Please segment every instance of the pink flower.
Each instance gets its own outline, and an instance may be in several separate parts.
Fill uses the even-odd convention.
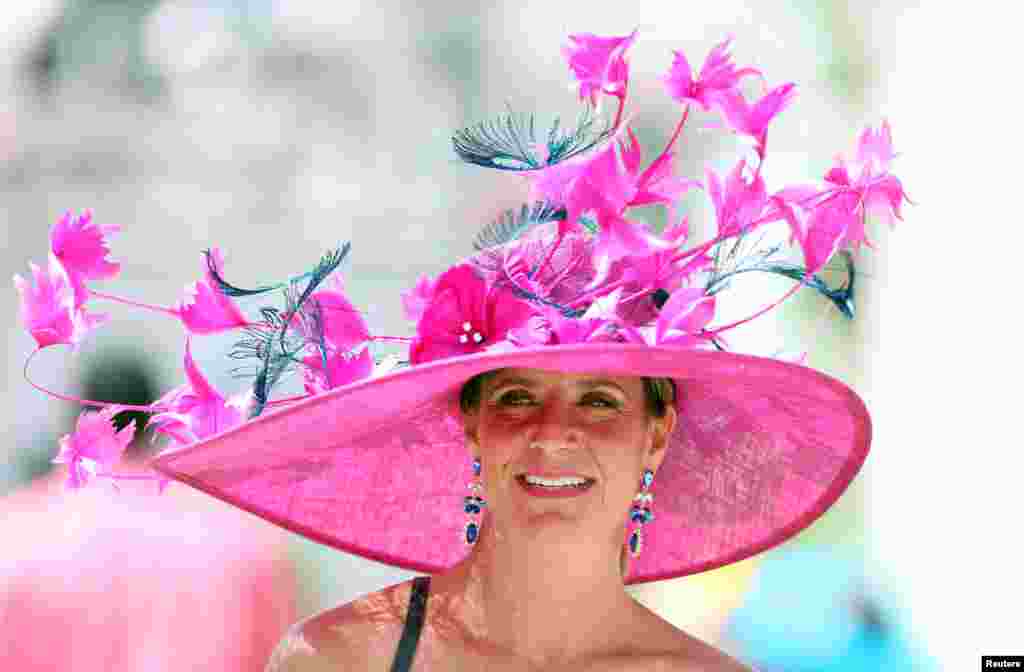
[[[687,236],[688,225],[685,216],[677,225],[667,227],[661,236],[670,247],[642,256],[627,256],[614,263],[605,283],[622,282],[624,299],[618,304],[617,315],[625,324],[643,325],[656,320],[659,314],[658,293],[670,293],[688,282],[695,275],[710,266],[713,260],[703,251],[678,260],[679,250]]]
[[[303,360],[303,377],[305,390],[309,394],[316,394],[369,377],[374,371],[374,361],[368,349],[364,347],[356,353],[328,346],[325,357],[318,352],[307,355]]]
[[[707,295],[702,288],[684,288],[674,291],[661,309],[655,328],[654,344],[684,347],[697,347],[707,343],[709,337],[702,333],[707,324],[713,319],[715,310],[715,296]]]
[[[644,171],[640,172],[641,159],[639,142],[629,129],[629,145],[615,137],[596,151],[579,159],[540,170],[535,174],[531,197],[563,205],[567,213],[566,219],[560,223],[560,232],[567,233],[577,226],[582,216],[590,216],[598,228],[594,251],[599,264],[604,266],[627,255],[645,255],[666,247],[660,239],[649,232],[643,224],[627,220],[621,216],[626,207],[658,203],[669,204],[697,183],[693,181],[673,177],[671,173],[671,154],[662,155]]]
[[[821,192],[819,188],[813,185],[791,185],[772,194],[769,200],[775,209],[774,215],[766,221],[774,221],[785,220],[790,228],[790,243],[798,242],[802,245],[806,237],[806,214]]]
[[[673,176],[672,168],[673,152],[662,154],[641,172],[642,157],[640,144],[633,131],[627,127],[628,143],[618,134],[598,148],[584,156],[536,171],[532,175],[531,198],[565,206],[567,210],[566,227],[575,225],[581,213],[595,209],[606,210],[614,214],[621,214],[626,207],[655,204],[671,204],[699,182]]]
[[[715,208],[718,231],[718,236],[731,237],[748,230],[761,215],[768,200],[764,182],[760,175],[756,173],[748,182],[744,175],[746,166],[745,161],[740,160],[727,177],[724,185],[715,171],[709,167],[706,172],[707,189]]]
[[[424,311],[417,326],[417,334],[410,348],[410,364],[415,364],[482,351],[506,339],[508,331],[521,326],[538,311],[530,304],[517,298],[511,291],[500,286],[489,286],[469,265],[461,264],[451,268],[439,277],[430,303]]]
[[[315,306],[315,311],[322,323],[318,330],[327,343],[338,348],[349,349],[370,339],[370,333],[362,314],[345,296],[340,280],[336,279],[329,287],[315,292],[308,297],[306,305]],[[292,325],[302,332],[307,327],[297,321]],[[313,336],[307,333],[307,337]]]
[[[670,71],[662,80],[669,95],[675,100],[682,103],[689,101],[698,102],[707,112],[721,95],[736,88],[740,79],[747,75],[761,75],[759,71],[753,68],[737,69],[731,61],[730,49],[732,40],[730,36],[711,50],[705,59],[698,78],[694,81],[691,66],[682,51],[674,51],[674,58]]]
[[[77,489],[86,485],[91,478],[106,475],[120,459],[126,447],[133,439],[136,427],[133,421],[119,431],[115,431],[112,417],[122,409],[116,406],[109,406],[98,412],[84,412],[79,416],[74,433],[63,436],[60,440],[60,452],[53,462],[68,465],[69,472],[66,489]]]
[[[190,340],[186,339],[184,362],[185,373],[188,382],[170,391],[153,405],[167,409],[151,416],[149,424],[155,431],[170,436],[178,445],[186,445],[217,434],[245,421],[247,398],[243,395],[227,401],[216,389],[212,387],[195,364],[190,351]]]
[[[859,198],[856,193],[848,191],[836,194],[815,208],[808,219],[806,234],[801,242],[803,249],[807,273],[812,274],[824,267],[835,253],[849,241],[857,239],[863,240],[864,234],[863,216],[857,214]]]
[[[663,152],[640,174],[641,148],[638,140],[630,127],[628,133],[631,142],[627,148],[623,142],[622,159],[626,174],[633,189],[626,206],[635,206],[658,204],[671,205],[693,187],[700,187],[699,181],[675,177],[672,170],[672,160],[675,152]]]
[[[72,283],[60,261],[51,253],[48,258],[48,268],[44,271],[34,264],[30,263],[34,284],[30,283],[17,274],[13,279],[20,298],[22,322],[41,348],[63,343],[77,347],[91,330],[106,321],[107,316],[102,314],[88,314],[83,305],[76,305],[75,294]]]
[[[316,334],[305,334],[314,341],[307,347],[308,353],[303,360],[304,367],[303,372],[306,393],[315,394],[368,377],[373,371],[374,362],[368,349],[361,346],[371,338],[368,328],[361,314],[345,296],[340,281],[335,281],[332,287],[315,292],[307,299],[307,303],[316,307],[316,313],[321,323]],[[297,328],[301,331],[308,331],[308,325],[298,323]]]
[[[796,96],[795,83],[785,83],[768,92],[753,105],[749,105],[741,93],[737,90],[724,91],[716,99],[718,107],[722,110],[728,125],[737,133],[754,138],[759,156],[763,158],[766,150],[767,129],[772,120],[790,104]]]
[[[622,290],[619,289],[594,301],[579,318],[567,317],[554,308],[544,307],[540,314],[530,319],[525,326],[510,332],[510,340],[520,347],[596,342],[621,342],[634,340],[632,332],[622,329],[617,314]]]
[[[590,33],[582,33],[568,36],[571,44],[563,47],[562,52],[568,62],[574,77],[580,84],[580,99],[588,98],[591,104],[596,105],[597,92],[603,92],[620,98],[624,97],[629,76],[628,65],[625,60],[625,53],[635,40],[638,31],[634,31],[630,35],[619,37],[599,37]]]
[[[175,309],[188,331],[193,334],[210,334],[245,326],[249,323],[231,298],[218,289],[208,265],[212,263],[218,274],[222,273],[223,259],[220,252],[216,247],[203,254],[207,263],[204,281],[195,282],[186,287],[184,297],[180,300]]]
[[[857,160],[869,174],[879,174],[888,173],[892,161],[896,156],[892,146],[891,128],[887,120],[883,120],[881,127],[877,130],[871,127],[867,127],[863,130],[858,142],[857,155]]]
[[[435,286],[435,282],[426,275],[423,275],[412,289],[402,293],[401,297],[404,316],[411,321],[418,321],[432,298]]]
[[[819,193],[820,197],[811,208],[803,241],[805,264],[810,272],[821,269],[838,249],[857,249],[862,244],[871,245],[867,238],[865,220],[868,215],[878,216],[892,226],[901,216],[900,207],[907,198],[899,179],[889,173],[891,161],[896,155],[892,147],[891,129],[886,121],[879,130],[865,129],[858,140],[857,159],[852,166],[857,174],[856,178],[851,177],[850,166],[840,157],[824,177],[829,187]]]
[[[112,278],[120,271],[120,264],[106,259],[109,251],[105,237],[119,231],[120,227],[112,224],[98,225],[93,222],[91,211],[87,211],[72,219],[71,211],[67,212],[50,230],[50,248],[55,257],[59,259],[69,278],[74,289],[76,307],[81,306],[89,297],[83,281]]]
[[[600,210],[619,215],[636,193],[635,179],[627,173],[620,151],[620,147],[613,137],[599,148],[576,158],[544,168],[531,174],[531,200],[543,200],[551,204],[563,205],[568,215],[560,224],[560,232],[566,233],[575,228],[581,215],[587,211]]]
[[[897,219],[901,219],[900,209],[903,201],[908,200],[899,179],[889,173],[891,161],[896,155],[892,147],[891,128],[886,120],[878,131],[869,127],[862,132],[858,143],[857,159],[853,167],[859,169],[856,179],[851,179],[849,168],[840,157],[836,164],[825,176],[826,181],[839,191],[857,193],[863,214],[880,216],[891,228]],[[844,239],[842,247],[857,247],[863,242],[870,245],[862,230],[849,233]]]

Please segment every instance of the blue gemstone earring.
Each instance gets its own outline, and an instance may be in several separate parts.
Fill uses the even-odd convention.
[[[651,510],[654,495],[648,491],[653,482],[654,472],[648,468],[643,474],[641,484],[641,490],[634,498],[630,514],[630,520],[634,527],[628,541],[629,551],[632,557],[639,557],[642,551],[643,541],[642,529],[644,525],[654,520],[654,515]]]
[[[470,494],[464,498],[464,511],[468,517],[464,533],[464,540],[467,546],[473,546],[479,538],[480,530],[480,522],[479,518],[486,503],[482,495],[482,486],[480,482],[481,464],[480,459],[475,457],[472,464],[474,479],[469,485]]]

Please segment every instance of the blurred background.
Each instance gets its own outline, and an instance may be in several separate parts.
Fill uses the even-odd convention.
[[[455,163],[451,131],[513,110],[574,119],[579,107],[560,48],[569,33],[641,34],[631,50],[630,119],[650,157],[670,136],[679,112],[657,81],[679,48],[697,68],[710,47],[732,33],[736,62],[760,67],[770,84],[797,81],[798,101],[773,124],[766,173],[769,189],[819,179],[838,152],[850,156],[861,127],[888,117],[900,157],[893,168],[915,202],[895,231],[871,230],[878,249],[861,253],[857,320],[849,321],[809,292],[786,304],[776,321],[759,321],[737,336],[743,348],[761,354],[807,350],[810,364],[840,378],[863,394],[876,424],[872,456],[853,487],[823,519],[784,546],[722,570],[636,588],[635,595],[678,626],[766,670],[972,669],[984,654],[1024,654],[1020,622],[1021,456],[1014,426],[1018,359],[1013,321],[1021,300],[1010,291],[1020,228],[1010,207],[1017,132],[1003,58],[1012,22],[996,14],[996,5],[725,0],[702,4],[555,2],[443,3],[284,0],[6,0],[0,10],[0,214],[4,268],[23,275],[46,255],[48,228],[67,210],[93,209],[97,221],[122,225],[111,247],[123,270],[103,291],[168,306],[202,273],[200,250],[222,247],[229,278],[250,286],[307,269],[330,247],[352,240],[354,250],[343,268],[347,293],[379,333],[408,335],[397,293],[469,253],[476,229],[525,198],[525,185],[514,178]],[[60,436],[72,430],[79,408],[31,390],[20,371],[34,344],[18,319],[17,293],[0,292],[8,373],[0,407],[6,435],[0,451],[0,669],[259,669],[289,623],[410,576],[406,573],[317,546],[175,485],[164,498],[111,495],[105,488],[62,498],[62,474],[50,465]],[[112,317],[76,354],[54,347],[33,361],[32,378],[42,385],[89,398],[146,404],[180,383],[184,333],[177,322],[94,300],[90,305]],[[745,150],[731,135],[700,128],[711,119],[699,114],[687,125],[676,166],[680,175],[700,179],[705,161],[723,171]],[[192,342],[199,368],[226,394],[247,386],[228,371],[231,338],[209,337]],[[740,315],[785,291],[786,285],[757,282],[724,309]],[[708,231],[710,207],[698,193],[681,203],[698,238]],[[155,448],[139,440],[131,458],[141,463]],[[643,213],[661,227],[665,212]]]

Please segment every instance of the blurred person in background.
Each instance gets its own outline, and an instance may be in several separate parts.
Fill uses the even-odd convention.
[[[281,533],[183,488],[174,487],[156,497],[151,483],[127,483],[64,494],[67,472],[61,467],[1,499],[0,536],[6,540],[0,558],[0,669],[24,672],[48,670],[118,671],[159,670],[261,671],[280,634],[295,617],[295,576]],[[119,351],[93,359],[81,384],[83,397],[139,404],[152,402],[158,385],[143,356],[136,352]],[[140,468],[151,450],[140,432],[126,451],[127,466]],[[144,424],[146,415],[126,411],[114,419],[122,426],[133,420]]]
[[[730,651],[761,672],[937,672],[938,665],[909,634],[905,613],[874,582],[861,565],[829,548],[809,548],[781,551],[766,557],[760,563],[743,603],[731,616],[725,630],[725,640]]]

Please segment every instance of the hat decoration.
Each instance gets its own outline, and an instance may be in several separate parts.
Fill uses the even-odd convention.
[[[266,413],[358,382],[452,358],[541,347],[612,343],[685,350],[728,351],[727,332],[772,310],[803,287],[815,291],[852,319],[857,253],[868,241],[866,220],[873,216],[892,226],[907,198],[900,180],[890,172],[895,155],[889,123],[861,132],[852,159],[838,158],[820,182],[768,188],[765,169],[770,123],[796,100],[795,83],[769,87],[761,70],[733,64],[730,37],[713,47],[696,74],[682,51],[677,51],[661,78],[665,92],[679,105],[679,120],[664,149],[648,163],[625,115],[630,79],[628,52],[638,32],[623,37],[572,34],[563,50],[584,110],[573,127],[539,130],[532,117],[512,114],[460,130],[452,136],[456,155],[469,164],[518,174],[530,182],[530,201],[487,224],[473,240],[474,254],[434,277],[423,277],[399,298],[411,332],[403,335],[375,334],[335,273],[351,252],[348,242],[325,254],[309,272],[247,289],[229,281],[219,248],[203,251],[201,275],[173,306],[152,305],[98,291],[94,283],[114,277],[121,267],[109,258],[109,239],[120,227],[96,222],[91,212],[66,213],[51,229],[46,267],[30,264],[32,279],[15,276],[23,323],[38,345],[25,364],[25,376],[37,390],[87,406],[74,432],[62,438],[56,461],[69,465],[68,488],[75,489],[94,481],[154,480],[162,488],[168,479],[154,472],[128,473],[117,464],[136,427],[115,428],[114,415],[127,409],[152,413],[147,429],[172,450],[202,442]],[[63,344],[74,349],[109,317],[90,311],[95,301],[116,302],[179,321],[185,331],[183,382],[150,405],[135,406],[75,398],[42,388],[28,378],[29,365],[40,350]],[[673,162],[692,106],[717,115],[725,131],[749,139],[753,150],[723,175],[708,166],[700,180],[676,175]],[[743,319],[724,324],[716,318],[716,299],[741,273],[777,274],[794,281],[785,295]],[[253,380],[245,389],[227,393],[212,386],[192,358],[192,349],[203,336],[228,331],[242,334],[230,356],[250,366],[239,371]],[[702,190],[714,208],[713,236],[703,241],[693,241],[687,216],[671,213],[681,197],[693,190]],[[652,204],[669,209],[669,223],[659,232],[629,216],[631,209]],[[759,233],[772,224],[788,227],[790,247],[761,244]],[[278,296],[280,306],[261,305],[254,317],[241,304]],[[608,96],[616,102],[614,120],[606,122],[598,104]],[[281,394],[282,382],[300,376],[303,393]],[[825,281],[824,269],[839,269],[846,278],[838,287]],[[749,80],[764,92],[752,99],[740,87]],[[404,355],[383,357],[384,345],[407,347]]]

